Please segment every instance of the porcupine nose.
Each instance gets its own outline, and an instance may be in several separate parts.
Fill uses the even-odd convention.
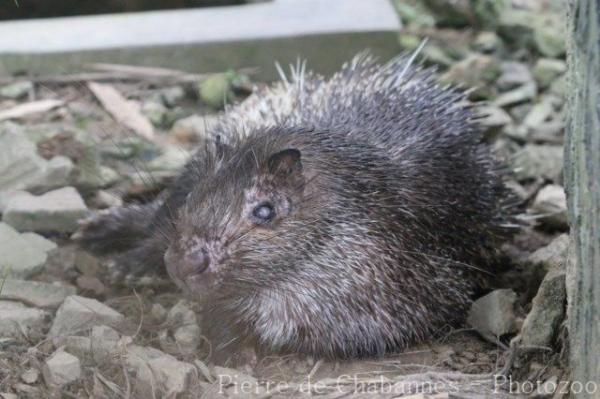
[[[179,269],[180,267],[180,274],[183,276],[188,276],[202,273],[209,267],[210,261],[207,250],[203,247],[195,249],[189,251],[184,254],[180,262]]]

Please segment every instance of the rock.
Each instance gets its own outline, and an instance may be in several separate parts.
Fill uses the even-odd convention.
[[[11,337],[19,340],[24,339],[28,339],[32,333],[39,334],[44,328],[49,315],[43,310],[34,308],[30,308],[19,302],[5,301],[0,300],[0,337]]]
[[[78,221],[86,216],[88,212],[87,207],[78,192],[71,186],[49,192],[40,196],[28,195],[23,195],[10,199],[7,204],[3,216],[3,222],[9,224],[19,231],[31,231],[74,232],[78,227]]]
[[[564,269],[556,268],[548,272],[541,284],[537,294],[532,302],[532,307],[523,324],[520,335],[520,341],[523,346],[532,346],[553,347],[553,342],[559,327],[565,316],[566,300],[565,275]]]
[[[90,277],[97,277],[101,272],[104,268],[98,258],[85,251],[81,250],[76,250],[74,256],[74,266],[82,275]]]
[[[564,55],[566,51],[566,32],[565,25],[560,15],[552,13],[543,13],[535,17],[533,25],[534,25],[534,30],[533,39],[536,50],[542,55],[548,57],[559,57]]]
[[[64,351],[59,349],[45,361],[43,368],[43,376],[45,381],[48,386],[62,386],[77,380],[81,375],[81,365],[78,358]]]
[[[477,112],[479,119],[480,123],[483,127],[487,138],[496,135],[501,129],[503,127],[513,122],[510,115],[505,111],[501,108],[493,106],[485,105],[487,106],[481,106],[477,108]]]
[[[159,333],[159,338],[162,349],[171,354],[194,354],[200,342],[200,330],[197,317],[194,311],[189,308],[188,304],[184,301],[180,301],[168,312],[165,323],[169,328]]]
[[[96,300],[74,295],[66,298],[66,299],[58,310],[48,336],[56,342],[60,342],[61,337],[71,334],[76,334],[88,330],[97,325],[106,325],[118,329],[123,326],[125,319],[123,315],[109,307]]]
[[[36,307],[54,309],[59,307],[67,297],[76,293],[75,287],[70,286],[32,281],[8,279],[3,282],[0,292],[0,300],[14,300],[29,304]]]
[[[531,209],[536,215],[545,216],[540,220],[543,224],[549,227],[564,230],[568,230],[568,221],[566,195],[562,186],[558,185],[547,185],[539,191],[534,200]]]
[[[167,311],[164,307],[164,306],[159,303],[154,303],[151,308],[151,315],[156,322],[158,323],[162,323],[166,320],[168,312]]]
[[[534,81],[523,85],[515,89],[503,93],[496,98],[493,102],[493,104],[500,107],[504,107],[513,105],[528,101],[536,97],[537,93],[537,87]]]
[[[538,127],[547,120],[555,113],[553,105],[549,100],[542,100],[542,101],[534,105],[529,112],[524,118],[523,123],[527,128],[533,129]]]
[[[163,148],[162,154],[151,161],[147,165],[147,169],[151,171],[155,171],[168,172],[174,175],[180,173],[181,169],[191,157],[191,153],[178,146],[169,145]]]
[[[540,88],[545,88],[549,87],[554,80],[559,76],[565,73],[567,69],[566,63],[564,60],[558,59],[541,58],[537,60],[532,72],[534,77]]]
[[[112,207],[119,207],[123,206],[123,200],[118,194],[105,190],[98,190],[94,196],[90,201],[92,205],[90,206],[100,209],[106,209]]]
[[[513,89],[520,86],[531,83],[533,81],[533,77],[527,65],[519,62],[512,62],[503,62],[500,66],[500,75],[496,82],[497,86],[503,91]]]
[[[103,296],[105,294],[106,288],[104,284],[96,277],[92,277],[83,275],[76,278],[76,282],[77,286],[83,294],[91,294],[92,296],[99,297]]]
[[[498,25],[498,32],[504,38],[506,42],[520,48],[535,48],[537,52],[546,57],[559,57],[565,53],[565,38],[566,36],[564,24],[559,13],[546,12],[533,12],[530,10],[519,9],[511,7],[506,7],[501,13]]]
[[[515,156],[514,163],[515,173],[518,180],[522,181],[534,179],[541,177],[549,179],[555,182],[559,181],[562,170],[563,160],[563,146],[542,144],[543,145],[531,144],[526,144]]]
[[[467,321],[469,325],[476,329],[485,338],[494,342],[504,335],[516,332],[516,319],[514,311],[514,305],[517,297],[515,292],[509,289],[500,289],[491,292],[485,296],[478,299],[474,302],[469,313]]]
[[[98,363],[108,363],[118,347],[120,336],[117,331],[110,327],[102,325],[93,327],[90,335],[92,354],[94,360]]]
[[[510,138],[519,143],[523,143],[529,140],[529,129],[525,126],[521,124],[509,124],[502,129],[502,133],[506,136]]]
[[[141,109],[142,114],[146,116],[148,119],[154,126],[159,127],[163,126],[167,112],[167,108],[163,104],[156,102],[149,101],[143,103]]]
[[[69,353],[83,360],[90,359],[92,354],[92,342],[90,337],[86,336],[65,336],[60,338],[60,340],[55,340],[55,342],[60,344],[59,346]]]
[[[7,122],[0,125],[0,196],[4,196],[8,192],[20,190],[28,190],[32,188],[47,190],[62,186],[68,185],[73,165],[67,158],[61,157],[48,161],[38,155],[36,145],[25,136],[22,127],[11,122]],[[0,200],[0,212],[4,209],[5,203]]]
[[[30,233],[20,234],[13,228],[7,224],[0,222],[0,254],[2,254],[2,262],[0,262],[0,273],[3,277],[24,278],[28,278],[41,271],[48,257],[47,253],[52,249],[56,248],[56,244],[34,233]]]
[[[449,55],[447,51],[441,47],[433,43],[428,43],[422,50],[424,59],[426,63],[436,65],[440,65],[445,67],[449,67],[455,64],[455,60]]]
[[[437,21],[438,25],[456,27],[462,27],[473,24],[477,26],[482,26],[494,28],[498,20],[500,13],[505,6],[505,0],[455,0],[451,1],[447,0],[425,0],[428,9],[432,11]]]
[[[29,384],[33,384],[37,382],[39,378],[40,374],[38,370],[33,368],[31,368],[21,373],[20,377],[25,383]]]
[[[530,128],[529,131],[529,139],[534,142],[539,143],[558,144],[562,144],[564,140],[565,121],[548,121],[548,122],[544,122]]]
[[[126,363],[129,368],[136,372],[136,376],[138,381],[137,388],[141,390],[138,394],[142,395],[147,394],[146,390],[151,386],[156,387],[161,394],[160,397],[174,397],[178,394],[185,392],[187,389],[198,381],[198,370],[191,364],[179,361],[174,357],[164,353],[154,348],[132,345],[127,348],[126,357]]]
[[[566,74],[563,74],[552,82],[549,88],[549,92],[563,98],[566,96],[567,91],[567,87]]]
[[[12,393],[0,392],[0,398],[3,399],[18,399],[18,397],[17,395]]]
[[[452,65],[447,72],[440,76],[440,81],[444,83],[463,85],[471,88],[478,87],[489,90],[493,81],[498,77],[499,73],[497,62],[493,57],[486,55],[473,53],[469,55],[463,60]],[[479,97],[488,97],[492,94],[488,91],[481,91],[475,94]]]
[[[171,108],[175,106],[185,98],[185,90],[180,86],[173,86],[171,87],[166,87],[161,89],[159,93],[162,101],[164,105]]]
[[[472,45],[474,50],[479,51],[485,53],[492,53],[498,50],[502,46],[502,42],[498,35],[493,32],[486,31],[478,33]]]
[[[34,86],[32,82],[28,81],[20,81],[22,82],[17,82],[7,85],[3,86],[0,90],[0,96],[6,98],[12,99],[14,100],[18,100],[25,97],[33,90]]]
[[[85,192],[94,190],[100,188],[104,188],[112,185],[120,180],[119,174],[110,168],[101,164],[100,151],[106,148],[99,147],[97,143],[89,139],[84,140],[76,171],[76,175],[74,179],[74,185],[79,189]],[[111,146],[114,151],[121,154],[125,159],[129,155],[128,150],[132,148],[125,147],[121,148],[121,143],[111,142]],[[130,143],[142,139],[136,138],[129,138],[127,142]]]
[[[508,43],[516,47],[531,47],[533,43],[533,29],[532,22],[534,18],[534,14],[528,10],[519,9],[511,7],[507,7],[501,12],[498,23],[498,34]]]
[[[31,185],[31,189],[40,192],[44,192],[54,188],[68,185],[72,181],[72,177],[74,173],[75,167],[71,159],[63,156],[56,156],[47,161],[44,181]]]
[[[529,286],[537,286],[549,272],[554,269],[561,270],[565,270],[570,242],[568,234],[562,234],[547,245],[537,250],[528,256],[525,263],[526,268],[532,272],[533,281]]]
[[[191,116],[177,120],[174,124],[170,132],[173,137],[175,137],[178,142],[187,143],[194,143],[206,140],[212,140],[212,136],[210,136],[210,129],[218,122],[219,116],[215,115],[207,115],[203,116],[199,115],[193,115]]]

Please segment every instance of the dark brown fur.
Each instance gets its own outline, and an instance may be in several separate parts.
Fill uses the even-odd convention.
[[[121,257],[121,263],[133,273],[163,267],[163,254],[169,273],[178,285],[204,303],[208,319],[233,341],[251,341],[268,351],[292,351],[332,357],[375,355],[405,348],[409,343],[423,340],[443,326],[462,321],[480,280],[490,274],[488,260],[506,233],[508,193],[504,186],[502,169],[481,139],[480,129],[462,92],[437,87],[430,72],[417,69],[403,56],[382,67],[367,57],[359,56],[328,81],[297,68],[294,79],[257,94],[229,113],[213,132],[227,143],[208,144],[197,153],[154,214],[154,219],[133,232],[128,218],[138,218],[139,210],[123,208],[87,222],[79,239],[90,248],[103,252],[107,249],[101,239],[104,224],[116,239],[134,236],[139,240]],[[267,220],[256,217],[266,212],[273,217]],[[130,226],[120,237],[119,225]]]

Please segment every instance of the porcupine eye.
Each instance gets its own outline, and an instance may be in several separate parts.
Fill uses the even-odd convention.
[[[266,223],[274,219],[275,215],[275,211],[273,205],[267,202],[263,202],[258,205],[253,209],[252,213],[254,217],[258,223]]]

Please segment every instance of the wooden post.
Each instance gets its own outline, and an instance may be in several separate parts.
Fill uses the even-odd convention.
[[[571,230],[572,252],[569,260],[567,282],[569,297],[569,324],[571,381],[595,387],[595,393],[585,389],[574,397],[589,397],[600,398],[600,100],[600,0],[568,0],[568,59],[569,65],[568,116],[566,132],[565,165],[565,186],[567,193]],[[580,386],[572,386],[573,391]]]

